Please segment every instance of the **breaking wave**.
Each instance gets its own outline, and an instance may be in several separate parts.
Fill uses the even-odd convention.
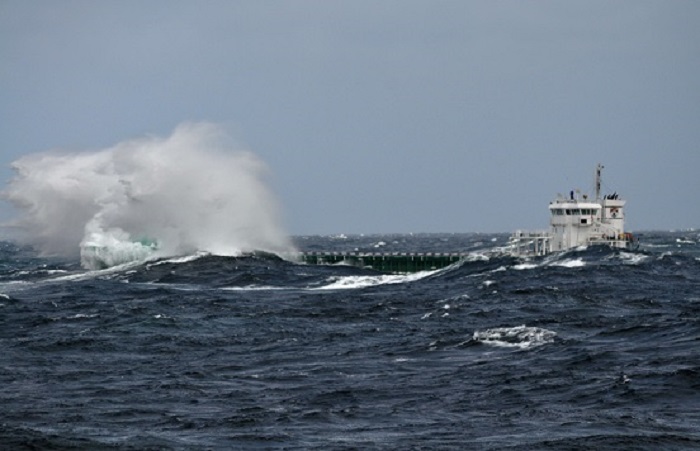
[[[22,212],[17,224],[26,231],[25,240],[47,254],[79,258],[86,269],[98,269],[135,261],[191,254],[201,251],[230,256],[257,250],[275,253],[290,252],[292,246],[282,226],[277,202],[264,180],[267,172],[266,166],[253,154],[236,146],[220,126],[209,123],[186,123],[177,127],[169,138],[148,137],[126,141],[109,148],[92,152],[49,151],[23,157],[12,163],[17,175],[2,194]]]

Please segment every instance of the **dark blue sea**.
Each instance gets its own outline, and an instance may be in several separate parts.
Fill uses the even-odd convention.
[[[79,262],[39,256],[32,248],[0,242],[0,445],[1,449],[526,449],[616,449],[667,450],[700,448],[700,235],[697,231],[641,233],[641,247],[634,252],[592,247],[533,259],[517,259],[498,252],[508,238],[502,234],[452,234],[295,237],[297,248],[311,251],[470,252],[466,261],[443,270],[407,275],[389,275],[347,266],[310,266],[267,255],[234,258],[200,254],[94,271],[81,270]]]

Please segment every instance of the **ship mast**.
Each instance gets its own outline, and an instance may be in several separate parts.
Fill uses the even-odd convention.
[[[601,178],[601,172],[604,167],[599,162],[596,168],[595,186],[596,200],[596,201],[600,201]]]

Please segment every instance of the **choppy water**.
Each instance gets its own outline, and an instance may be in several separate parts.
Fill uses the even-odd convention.
[[[7,449],[179,449],[202,448],[257,449],[592,449],[684,449],[700,447],[700,236],[696,233],[645,233],[639,252],[587,249],[528,261],[495,255],[489,251],[505,243],[505,235],[419,235],[328,237],[298,237],[297,244],[302,250],[321,250],[472,251],[474,257],[458,266],[435,272],[400,276],[341,266],[304,266],[271,257],[234,258],[194,256],[88,273],[76,263],[39,258],[31,249],[0,243],[0,443]]]

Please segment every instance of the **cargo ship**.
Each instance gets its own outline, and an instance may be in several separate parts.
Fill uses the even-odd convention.
[[[498,255],[509,255],[519,257],[541,256],[556,252],[596,245],[603,245],[618,249],[634,249],[639,243],[632,234],[625,231],[625,201],[616,193],[601,195],[601,174],[604,167],[598,163],[595,172],[595,191],[593,196],[582,194],[577,190],[571,190],[568,197],[560,195],[549,204],[550,228],[545,231],[517,231],[509,238],[507,246],[494,248],[491,253]],[[436,270],[474,258],[474,254],[467,252],[443,253],[406,253],[394,252],[390,253],[358,252],[301,252],[298,257],[301,262],[309,264],[342,264],[374,269],[381,272],[402,273]]]
[[[601,175],[603,166],[598,164],[595,171],[595,190],[593,198],[576,190],[571,190],[568,197],[560,195],[549,204],[550,226],[548,231],[516,231],[509,240],[509,248],[512,254],[518,256],[543,255],[591,245],[603,245],[619,249],[634,249],[639,243],[632,234],[625,231],[625,201],[616,193],[601,195]]]

